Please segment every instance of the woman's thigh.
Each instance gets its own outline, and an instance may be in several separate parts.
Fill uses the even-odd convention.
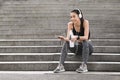
[[[76,45],[72,48],[69,47],[70,52],[75,53],[77,55],[82,55],[82,43],[81,45],[80,43]]]

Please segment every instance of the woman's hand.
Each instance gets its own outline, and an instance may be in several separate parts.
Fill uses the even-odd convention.
[[[64,40],[66,38],[63,36],[58,36],[59,39]]]
[[[65,36],[59,36],[58,38],[65,41],[69,41],[69,39],[64,37]]]
[[[78,36],[73,36],[71,39],[71,41],[75,42],[76,41],[77,41]]]
[[[81,42],[83,41],[79,39],[80,40],[77,40],[78,36],[73,36],[75,37],[71,38],[71,41],[76,42],[74,41]]]

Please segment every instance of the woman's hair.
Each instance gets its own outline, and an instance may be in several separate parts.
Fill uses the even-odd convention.
[[[78,9],[73,9],[75,10],[70,11],[75,13],[79,16],[81,23],[81,27],[83,27],[83,24],[84,20],[82,10]]]

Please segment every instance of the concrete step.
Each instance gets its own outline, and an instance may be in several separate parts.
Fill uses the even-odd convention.
[[[0,46],[0,53],[57,53],[61,51],[62,46]],[[119,53],[120,51],[120,46],[94,46],[94,52],[97,53],[95,52],[100,53]]]
[[[49,1],[35,0],[35,1],[29,0],[29,1],[20,0],[20,1],[12,1],[12,0],[11,1],[1,1],[1,2],[6,2],[6,3],[9,2],[10,3],[11,2],[11,3],[14,2],[15,4],[20,4],[21,3],[25,4],[26,3],[26,4],[30,4],[31,3],[33,4],[33,3],[37,3],[37,4],[43,4],[43,3],[50,4],[50,3],[55,3],[56,4],[56,3],[76,3],[76,2],[89,2],[90,3],[91,2],[92,3],[93,2],[93,3],[117,3],[120,2],[119,0],[114,0],[113,2],[112,0],[106,0],[105,2],[104,0],[99,1],[99,0],[91,0],[90,2],[89,0],[80,0],[80,1],[73,1],[73,0],[70,0],[70,1],[64,1],[64,0],[57,1],[57,0],[51,0],[51,2],[48,2]],[[40,3],[40,2],[43,2],[43,3]],[[22,2],[25,2],[25,3]],[[38,3],[39,2],[39,3]]]
[[[45,19],[46,18],[47,18],[50,19],[48,18],[57,19],[57,21],[61,19],[62,19],[63,22],[65,22],[63,20],[68,20],[69,18],[69,12],[71,11],[67,12],[64,11],[60,13],[58,12],[46,12],[42,13],[44,12],[38,13],[35,11],[35,13],[30,12],[32,13],[22,13],[19,11],[17,11],[13,13],[6,12],[2,13],[0,13],[0,19],[1,17],[0,21],[3,23],[2,21],[12,21],[17,22],[15,21],[20,21],[19,18],[22,19],[21,21],[22,23],[22,20],[25,20],[30,21],[32,17],[34,21],[35,20],[41,21]],[[111,13],[106,13],[105,11],[105,14],[98,15],[98,13],[85,12],[84,14],[84,18],[88,19],[89,20],[104,20],[102,19],[107,20],[112,20],[112,17],[114,21],[119,20],[119,12],[110,14]]]
[[[67,3],[63,2],[65,3],[60,4],[62,3],[58,3],[52,4],[54,3],[45,4],[41,4],[37,3],[37,4],[32,3],[31,5],[31,3],[27,4],[20,4],[22,3],[18,4],[17,3],[17,7],[16,4],[13,3],[9,4],[3,5],[4,7],[2,8],[7,10],[12,8],[16,10],[20,10],[24,8],[27,9],[31,10],[32,8],[34,10],[35,7],[35,10],[39,8],[42,10],[54,9],[58,10],[56,9],[70,9],[74,7],[73,4],[76,4],[77,7],[83,8],[83,9],[87,8],[91,9],[89,8],[93,9],[97,9],[96,8],[100,9],[104,8],[102,9],[109,9],[113,8],[111,9],[115,8],[116,9],[120,7],[119,4],[120,3],[87,3],[89,2],[83,3],[79,3],[77,4],[78,3]],[[81,5],[77,5],[79,4],[80,4]],[[40,8],[41,7],[43,8]],[[67,8],[64,8],[65,7]]]
[[[33,33],[29,34],[17,34],[9,35],[11,34],[6,35],[4,34],[0,35],[0,39],[55,39],[59,38],[57,37],[61,35],[64,36],[65,36],[65,33],[61,33],[60,35],[60,33],[56,34],[54,34],[54,31],[53,33],[45,34],[39,34],[41,33],[37,34],[31,34]],[[100,33],[98,34],[92,34],[91,32],[91,39],[119,39],[120,38],[120,34],[118,33],[111,33],[107,34],[109,33],[104,33],[100,35]]]
[[[120,34],[118,33],[104,33],[102,34],[91,34],[91,38],[96,39],[105,39],[103,38],[110,39],[119,39],[120,38]]]
[[[54,30],[50,29],[52,30],[47,29],[49,30],[46,29],[46,30],[38,28],[39,29],[35,28],[36,29],[16,29],[6,30],[2,30],[4,31],[0,30],[1,31],[3,32],[0,32],[2,36],[2,33],[4,35],[8,35],[9,34],[10,35],[17,34],[15,35],[20,34],[18,35],[25,34],[42,34],[40,35],[44,34],[43,35],[47,34],[51,34],[51,36],[54,32],[54,34],[58,34],[65,33],[65,30],[53,29]],[[118,31],[119,33],[119,30]]]
[[[69,14],[63,15],[63,14],[56,14],[54,13],[54,14],[51,13],[51,14],[48,13],[48,14],[44,14],[44,13],[42,14],[40,13],[40,14],[11,14],[11,15],[8,15],[9,17],[6,18],[4,15],[1,15],[0,17],[4,18],[4,19],[8,19],[10,16],[12,19],[17,18],[17,21],[19,17],[23,18],[22,20],[26,20],[26,19],[23,19],[27,17],[30,17],[30,18],[33,17],[34,18],[38,17],[38,18],[53,18],[54,19],[55,16],[57,18],[59,19],[61,17],[61,18],[66,18],[67,19],[69,17]],[[110,15],[108,16],[108,15],[104,15],[103,13],[102,15],[90,15],[90,14],[89,15],[85,15],[86,18],[90,20],[120,20],[120,17],[118,16],[119,14],[118,15]],[[49,14],[49,15],[48,15]],[[7,16],[7,15],[6,15]],[[1,23],[0,24],[1,24]]]
[[[17,62],[19,61],[12,62],[8,61],[10,62],[0,62],[0,70],[3,71],[52,71],[57,67],[58,63],[58,61],[26,61],[22,62],[24,61]],[[88,70],[91,71],[110,71],[119,72],[120,62],[88,62]],[[81,63],[80,61],[66,61],[65,64],[65,69],[68,71],[74,71],[78,68]]]
[[[119,41],[120,39],[91,39],[94,46],[114,46],[112,45],[116,46],[120,46],[120,42]]]
[[[62,41],[58,39],[0,39],[0,46],[46,46],[50,45],[51,46],[56,45],[60,46],[61,44],[62,46],[64,41]],[[92,44],[95,46],[120,46],[120,39],[90,39],[92,40]]]
[[[116,19],[113,23],[112,20],[107,20],[103,21],[97,20],[89,20],[90,26],[90,27],[95,28],[95,27],[98,28],[119,28],[119,23]],[[106,23],[110,23],[111,24],[106,24]]]
[[[1,39],[0,42],[0,46],[41,46],[39,45],[43,46],[54,45],[62,45],[62,42],[58,39]]]
[[[24,11],[26,12],[22,11],[14,11],[10,12],[6,10],[0,10],[0,16],[10,13],[11,14],[44,14],[42,15],[47,14],[53,15],[51,14],[55,13],[56,15],[60,14],[58,15],[64,15],[63,14],[66,15],[68,16],[69,14],[68,15],[68,11],[70,12],[70,10],[68,10],[66,11],[62,9],[63,10],[56,10],[51,12],[50,10],[46,11],[47,10],[42,10],[42,12],[39,10],[33,9],[29,10],[31,9],[27,10]],[[91,15],[95,14],[93,15],[103,14],[104,11],[104,15],[119,15],[119,11],[117,10],[97,10],[99,9],[93,10],[86,10],[82,9],[82,10],[84,14],[84,16],[89,15],[87,16]],[[64,13],[62,14],[60,13]],[[17,6],[16,5],[16,7],[17,7]],[[72,10],[72,9],[71,8],[71,10]],[[4,17],[5,17],[5,16],[4,15]]]
[[[58,31],[60,33],[61,30],[61,33],[66,33],[67,29],[67,22],[68,24],[67,20],[66,23],[64,22],[65,23],[59,22],[56,24],[53,23],[52,25],[52,22],[49,22],[50,25],[46,24],[41,25],[43,24],[41,23],[31,24],[31,25],[27,23],[25,24],[26,26],[21,25],[23,24],[23,23],[15,25],[16,24],[12,24],[17,22],[11,22],[13,23],[9,25],[9,23],[8,25],[6,21],[6,24],[0,24],[1,28],[0,29],[1,34],[15,33],[16,33],[16,34],[21,32],[19,31],[22,31],[21,34],[22,32],[25,33],[25,31],[28,31],[28,33],[33,33],[34,32],[35,33],[39,32],[40,33],[41,31],[42,35],[44,30],[44,33],[49,33]],[[100,33],[104,32],[102,33],[112,33],[113,32],[114,33],[119,33],[120,31],[119,24],[111,24],[105,25],[105,23],[101,24],[102,25],[98,24],[94,24],[90,23],[90,29],[91,33],[96,33],[96,32]],[[60,27],[61,26],[63,27]],[[35,31],[36,29],[36,32]],[[116,32],[115,31],[116,29]]]
[[[63,10],[60,9],[60,10],[55,9],[57,10],[51,12],[50,10],[46,11],[47,10],[42,10],[42,13],[39,9],[37,10],[33,9],[29,10],[26,10],[22,9],[24,10],[20,9],[22,10],[17,10],[11,11],[13,10],[9,11],[11,10],[0,10],[0,17],[5,17],[5,15],[9,17],[12,17],[13,13],[15,15],[21,15],[19,16],[24,15],[28,15],[26,14],[31,15],[33,15],[31,16],[35,15],[35,14],[40,16],[41,13],[41,17],[43,14],[43,16],[47,15],[45,16],[50,16],[46,14],[49,14],[53,16],[56,16],[54,15],[59,16],[69,16],[69,14],[72,9],[70,10],[61,9]],[[116,16],[114,15],[119,15],[119,9],[113,10],[108,10],[110,9],[106,10],[102,9],[104,10],[100,9],[101,10],[97,9],[88,10],[90,9],[85,10],[87,9],[82,9],[82,10],[84,14],[84,16],[96,15],[101,14],[100,16],[107,15]],[[105,14],[102,13],[103,11],[104,13]],[[111,11],[113,12],[110,12]]]
[[[34,29],[38,29],[39,31],[40,28],[45,30],[46,28],[46,30],[49,29],[47,30],[54,29],[52,30],[57,29],[62,29],[66,30],[67,28],[67,24],[69,21],[68,20],[64,21],[60,20],[59,22],[59,18],[57,22],[57,19],[55,22],[57,23],[53,23],[53,21],[51,21],[49,22],[48,20],[46,21],[44,19],[40,22],[41,21],[37,21],[37,18],[35,21],[34,19],[33,22],[32,21],[33,20],[27,20],[29,21],[26,23],[24,22],[18,23],[18,21],[9,22],[11,24],[6,23],[8,22],[4,22],[2,24],[2,21],[0,25],[1,27],[0,31],[1,30],[5,30],[8,31],[13,30],[17,29],[15,30],[20,29],[24,29],[22,30],[27,29],[29,28],[34,30]],[[118,23],[114,23],[106,24],[107,23],[107,19],[106,21],[105,19],[106,22],[104,23],[101,22],[101,24],[98,23],[97,25],[97,23],[94,19],[94,21],[89,20],[90,26],[90,30],[91,28],[100,29],[98,28],[105,29],[103,28],[108,29],[108,30],[105,31],[111,30],[109,29],[107,28],[113,28],[111,29],[115,28],[118,28],[119,30],[119,24]],[[29,24],[31,21],[32,23],[35,22],[36,20],[36,23],[34,24]],[[44,20],[45,22],[46,23],[48,24],[44,24],[42,23]],[[108,21],[111,22],[113,21]],[[34,28],[33,27],[34,25]]]
[[[42,9],[39,8],[41,7],[32,7],[24,8],[26,7],[20,8],[16,8],[17,6],[15,8],[8,8],[1,10],[0,9],[0,14],[3,15],[10,15],[8,14],[9,12],[11,16],[13,14],[17,15],[20,14],[18,15],[25,14],[38,14],[39,15],[40,14],[45,15],[43,14],[48,14],[48,13],[52,15],[51,13],[58,15],[59,14],[60,15],[64,15],[62,14],[66,15],[69,14],[72,9],[73,11],[73,8],[63,9],[65,8],[53,8],[49,7],[51,8],[46,7],[44,10],[44,8]],[[96,15],[97,15],[99,11],[102,15],[107,15],[105,14],[111,15],[118,15],[119,11],[118,12],[119,8],[108,9],[104,8],[94,8],[90,10],[89,9],[91,8],[86,8],[88,7],[84,8],[84,10],[82,7],[82,10],[85,16],[86,15],[92,15],[92,13]],[[101,13],[101,12],[102,11],[106,14]],[[110,10],[113,11],[115,12],[110,12]],[[51,10],[56,10],[54,11],[49,11]],[[40,9],[41,10],[43,11],[41,13]],[[52,6],[51,4],[50,6]],[[14,12],[13,10],[14,9]]]
[[[17,36],[21,35],[25,36],[23,35],[31,35],[29,34],[33,35],[32,34],[36,35],[39,34],[39,36],[49,36],[47,35],[52,36],[54,36],[57,35],[55,36],[59,35],[57,36],[61,35],[65,35],[66,33],[66,31],[64,30],[55,29],[57,30],[53,29],[54,30],[44,30],[40,29],[42,30],[38,29],[39,30],[35,29],[15,29],[11,30],[2,30],[4,31],[0,30],[1,31],[0,34],[1,36],[5,36],[10,35],[10,36],[15,35],[19,35]],[[119,32],[120,33],[119,27],[117,31],[117,28],[115,29],[112,30],[114,31],[110,30],[106,30],[106,32],[104,28],[102,31],[102,29],[98,30],[100,29],[92,29],[90,30],[91,34],[92,39],[93,38],[97,37],[95,38],[103,38],[101,37],[106,38],[104,37],[108,38],[106,37],[110,38],[109,37],[113,38],[117,38],[115,37],[120,38],[119,36],[120,36]]]
[[[81,3],[86,4],[84,3],[88,4],[95,3],[93,4],[100,3],[119,3],[119,0],[112,1],[110,0],[103,1],[103,0],[102,1],[96,0],[90,0],[92,1],[87,0],[75,1],[71,0],[69,1],[65,1],[61,0],[61,1],[52,0],[51,2],[45,1],[40,1],[36,0],[38,1],[5,1],[4,3],[5,5],[9,4],[10,6],[10,3],[15,5],[16,4],[20,5],[22,3],[28,5],[35,4],[45,4],[43,5],[47,4],[45,5],[50,4],[56,4],[60,5],[57,3],[64,4],[73,4],[77,3],[75,4],[83,2]],[[43,3],[41,3],[41,2],[42,2]]]
[[[57,74],[56,73],[53,73],[53,71],[0,71],[0,75],[8,74],[7,75],[5,75],[5,78],[7,75],[13,75],[15,77],[15,75],[32,75],[33,76],[33,75],[39,75],[39,76],[42,75],[41,78],[43,75],[49,75],[50,76],[50,75],[54,75],[56,76],[59,75],[60,76],[60,75],[69,75],[72,76],[73,75],[75,77],[75,75],[79,75],[79,76],[82,75],[82,76],[88,75],[89,76],[89,75],[102,76],[104,77],[102,80],[107,80],[105,79],[105,75],[106,77],[114,76],[115,78],[114,80],[116,80],[117,77],[118,76],[119,79],[120,72],[97,72],[97,71],[90,71],[86,73],[78,73],[74,71],[67,71],[62,73],[57,73]],[[92,77],[93,80],[93,77]],[[73,80],[73,79],[70,79]],[[64,76],[64,77],[66,77]],[[3,77],[3,76],[2,77]],[[45,78],[45,77],[44,77]],[[55,78],[55,77],[54,77]],[[78,78],[77,78],[78,79]],[[65,79],[66,80],[66,79]],[[101,80],[101,79],[100,79]],[[109,79],[110,80],[110,79]],[[112,79],[111,79],[112,80]],[[117,80],[118,80],[118,79]]]
[[[102,1],[104,0],[100,1],[95,1],[97,0],[91,1],[82,1],[84,0],[79,1],[75,1],[71,0],[72,1],[50,1],[52,2],[44,1],[26,1],[20,2],[12,1],[8,1],[2,4],[5,4],[3,6],[8,4],[9,5],[13,4],[12,7],[16,6],[16,5],[20,6],[21,5],[25,5],[23,6],[27,5],[31,6],[40,5],[57,5],[70,4],[79,4],[77,3],[81,4],[81,2],[84,4],[116,4],[120,2],[120,1],[113,1],[115,2],[109,1]],[[65,5],[63,6],[67,6],[69,5]]]
[[[86,80],[96,80],[94,79],[101,80],[119,80],[120,76],[120,72],[96,72],[98,71],[94,72],[90,71],[86,73],[78,73],[74,71],[67,71],[63,73],[54,74],[53,71],[0,71],[0,78],[3,80],[5,80],[9,78],[9,80],[17,80],[15,79],[20,80],[30,80],[30,79],[34,80],[38,79],[45,80],[62,80],[60,79],[65,80],[79,80],[77,79]]]
[[[20,25],[20,23],[23,24],[23,23],[27,25],[25,26],[29,25],[32,26],[33,25],[37,25],[35,26],[39,25],[38,26],[41,24],[44,24],[42,22],[46,23],[49,24],[47,23],[51,24],[51,22],[54,26],[56,24],[59,25],[64,24],[64,27],[66,25],[67,27],[67,22],[69,22],[69,16],[62,16],[64,15],[58,16],[52,16],[51,14],[51,17],[47,16],[31,16],[33,15],[30,16],[26,15],[28,16],[23,15],[25,16],[20,16],[14,15],[16,16],[6,17],[8,18],[0,16],[0,18],[4,18],[0,20],[1,22],[0,23],[1,27],[3,25],[10,25],[8,26],[13,25],[15,25],[16,22],[16,25]],[[118,24],[119,18],[117,17],[118,15],[115,16],[109,15],[112,16],[112,17],[107,17],[107,16],[106,14],[106,19],[104,16],[98,16],[100,17],[94,16],[94,18],[91,14],[91,16],[85,16],[85,18],[89,20],[90,24],[90,25],[94,25],[97,24],[95,23],[100,24],[105,26],[108,25],[118,25],[116,24],[120,25]],[[32,25],[25,23],[24,21],[28,22],[28,23],[33,21],[34,22],[36,23],[34,24],[30,24]],[[112,19],[113,18],[113,22],[114,20],[115,22],[108,24],[104,25],[104,24],[108,22],[108,21],[111,22],[112,22]],[[105,22],[98,23],[98,21],[102,21],[100,20],[104,20]],[[50,21],[53,19],[55,20],[55,22],[54,24],[54,21]],[[27,18],[28,19],[25,18],[26,16]],[[41,17],[41,21],[40,19]],[[97,25],[99,26],[101,25]],[[112,26],[108,26],[110,27]],[[99,28],[101,27],[97,27]]]
[[[62,29],[66,30],[67,28],[67,23],[70,21],[67,20],[59,19],[51,18],[56,20],[55,22],[56,22],[55,24],[54,22],[53,20],[52,22],[50,17],[49,20],[45,18],[40,18],[43,20],[40,20],[40,21],[34,18],[33,22],[32,22],[31,18],[28,18],[28,22],[27,20],[26,23],[22,21],[21,20],[19,24],[18,22],[19,22],[18,18],[14,19],[17,21],[7,21],[1,22],[0,27],[1,25],[1,28],[0,30],[3,30],[1,29],[5,30],[10,30],[14,29],[12,30],[19,29],[29,29],[27,28],[34,29],[41,29],[39,28],[44,29],[49,29],[47,30],[51,29],[55,30],[53,29]],[[109,28],[113,28],[111,29],[116,28],[114,29],[118,28],[119,30],[119,25],[118,22],[119,24],[118,20],[114,20],[116,21],[112,23],[112,21],[105,20],[104,24],[103,22],[100,23],[96,22],[101,20],[97,20],[95,21],[96,20],[91,20],[89,19],[90,26],[90,30],[92,28],[99,29],[100,28],[101,29],[108,28],[108,30],[111,30]],[[45,24],[41,23],[43,22],[47,23]],[[108,23],[111,22],[110,24],[105,24]],[[31,23],[35,22],[34,24]]]
[[[19,14],[15,15],[17,14],[13,14],[11,15],[6,17],[6,15],[0,15],[1,20],[0,18],[1,23],[0,21],[0,23],[1,25],[5,23],[7,24],[5,25],[10,24],[11,26],[14,22],[18,22],[18,21],[20,22],[16,24],[22,23],[26,23],[24,21],[28,22],[32,21],[36,21],[36,23],[39,22],[40,23],[44,22],[45,24],[45,22],[50,23],[51,22],[54,24],[58,24],[66,22],[67,25],[67,21],[68,23],[70,18],[69,17],[69,13],[64,14],[66,15],[61,14],[57,14],[53,13],[55,14],[44,15],[46,14],[42,15],[44,14],[22,14],[24,15]],[[117,18],[118,15],[109,15],[109,17],[106,13],[106,15],[100,15],[102,16],[91,14],[93,15],[88,14],[90,15],[84,15],[86,19],[88,19],[90,21],[94,21],[94,23],[92,22],[89,23],[93,24],[97,24],[95,23],[101,24],[102,24],[102,21],[103,20],[105,21],[103,23],[105,23],[109,21],[112,22],[113,21],[117,21],[112,23],[114,24],[114,23],[118,24],[119,20],[120,20],[118,16]],[[54,21],[50,21],[54,19],[55,21],[56,22],[58,23],[53,23]],[[98,23],[98,21],[101,21],[101,22]]]
[[[0,11],[31,11],[31,12],[35,11],[39,10],[37,11],[43,10],[43,12],[50,12],[51,9],[52,10],[57,10],[55,11],[51,11],[51,12],[55,12],[61,10],[61,11],[65,11],[65,10],[69,11],[75,8],[76,7],[80,8],[84,11],[85,10],[90,10],[91,7],[91,10],[98,10],[96,9],[100,10],[104,9],[102,10],[119,10],[120,5],[118,4],[120,3],[96,3],[98,4],[92,3],[83,3],[73,4],[75,3],[69,4],[70,3],[66,4],[67,3],[63,4],[58,3],[54,4],[49,4],[51,3],[47,4],[21,4],[23,3],[19,4],[15,5],[17,4],[9,4],[3,5]],[[75,5],[77,6],[74,6]]]
[[[43,35],[35,34],[37,35],[33,34],[26,34],[28,35],[22,34],[24,35],[0,35],[0,38],[3,39],[52,39],[50,38],[56,39],[59,35],[63,35],[62,34],[56,35],[48,35],[50,34]],[[107,35],[101,36],[94,35],[93,37],[91,34],[91,39],[119,39],[120,38],[119,34],[115,35],[111,35],[105,36]]]
[[[25,10],[23,9],[25,8],[18,10],[20,9],[13,10],[15,11],[11,10],[13,8],[8,9],[10,8],[4,10],[0,10],[0,17],[6,17],[4,16],[12,17],[16,17],[14,15],[25,17],[23,15],[27,16],[28,13],[28,16],[33,15],[30,17],[37,15],[39,15],[39,17],[42,16],[47,16],[52,15],[53,17],[56,16],[67,16],[71,15],[69,14],[73,9],[74,8],[68,9],[61,9],[63,8],[59,9],[60,8],[53,9],[49,8],[51,9],[47,9],[49,10],[47,11],[43,9],[42,8],[42,13],[38,7],[38,10],[37,10],[33,8],[34,9],[29,8]],[[88,9],[82,9],[82,11],[84,14],[82,15],[87,16],[91,16],[89,15],[94,16],[92,15],[98,16],[98,15],[100,16],[111,15],[112,16],[119,15],[119,11],[118,10],[120,9],[114,9],[116,10],[112,9],[114,10],[110,9],[102,9],[104,10],[96,8],[95,10],[94,8],[90,10]],[[49,11],[51,10],[56,10],[54,11]],[[103,10],[104,14],[102,12]],[[114,12],[109,12],[112,11]],[[102,14],[100,15],[98,14]],[[106,16],[108,17],[110,16]]]
[[[58,28],[54,29],[48,29],[42,28],[44,29],[38,28],[29,28],[29,26],[26,30],[26,28],[22,29],[24,28],[20,29],[22,28],[15,29],[11,28],[10,29],[6,28],[0,29],[0,34],[3,35],[1,34],[5,35],[9,35],[8,34],[10,35],[17,34],[47,34],[52,33],[51,36],[54,32],[54,34],[59,34],[64,33],[65,34],[67,29],[56,29]],[[105,28],[90,28],[90,32],[93,34],[101,34],[101,35],[106,33],[107,34],[111,33],[115,34],[120,33],[120,28],[113,28],[105,30],[107,29]]]
[[[62,53],[0,53],[0,61],[59,61],[60,55]],[[92,62],[96,61],[101,62],[112,62],[110,61],[115,62],[120,62],[120,57],[119,59],[120,55],[118,52],[118,54],[112,53],[93,53],[92,56],[90,56],[88,61]],[[68,55],[66,59],[66,61],[82,61],[82,57],[78,56],[77,55],[76,57],[74,53],[68,53]]]
[[[27,14],[31,13],[29,14],[36,13],[34,14],[38,13],[42,13],[44,15],[43,13],[46,13],[44,14],[49,13],[54,13],[52,14],[56,13],[62,15],[62,14],[66,15],[64,14],[69,14],[70,12],[71,11],[75,8],[73,6],[69,6],[67,7],[63,5],[57,6],[57,5],[55,6],[49,5],[50,6],[46,7],[48,5],[45,6],[46,5],[42,6],[47,8],[39,9],[42,7],[18,7],[18,9],[15,5],[15,7],[10,7],[4,8],[1,10],[0,11],[1,15],[5,15],[6,13],[6,15],[10,15],[7,13],[11,13],[12,16],[12,13],[17,15],[17,12],[19,15],[19,13],[23,14],[22,13]],[[89,14],[89,12],[92,16],[91,12],[92,13],[92,11],[96,13],[94,13],[92,14],[97,14],[99,13],[94,11],[96,11],[100,10],[101,12],[102,10],[106,13],[105,14],[109,13],[108,14],[112,14],[110,13],[112,12],[108,13],[110,10],[112,11],[116,11],[114,12],[115,14],[118,9],[119,11],[119,5],[113,4],[113,5],[108,5],[108,8],[107,6],[103,5],[102,6],[104,7],[98,7],[98,5],[94,6],[88,6],[87,8],[87,5],[77,7],[81,9],[82,9],[83,13],[85,14]],[[62,7],[63,6],[67,8],[68,9],[60,8],[58,7]],[[40,12],[40,10],[43,10],[43,12]],[[105,12],[105,10],[108,11],[108,12]],[[55,8],[56,6],[59,8]],[[109,6],[110,6],[112,7],[109,8]],[[103,13],[100,14],[104,15]],[[49,11],[52,10],[54,11]],[[4,13],[5,13],[5,14],[1,14]],[[113,15],[115,15],[114,13]],[[51,6],[53,7],[50,7]],[[91,8],[91,11],[90,10]],[[25,11],[27,12],[24,12]],[[117,14],[118,16],[118,13]]]
[[[40,27],[47,29],[45,28],[49,29],[53,29],[53,27],[59,29],[63,29],[67,28],[67,24],[69,21],[69,17],[64,18],[63,16],[63,18],[57,17],[48,17],[50,18],[44,17],[29,17],[26,19],[22,18],[24,17],[17,17],[13,18],[7,17],[9,18],[5,18],[4,21],[3,19],[0,25],[3,30],[5,27],[9,29],[9,28],[14,29],[22,29],[29,28],[33,28],[33,26],[36,28],[42,28]],[[105,21],[97,20],[92,20],[87,18],[85,18],[89,20],[90,26],[92,28],[119,28],[119,20],[113,20],[115,21],[111,20],[103,20]],[[28,23],[33,23],[34,21],[34,24],[30,24]],[[55,21],[52,21],[53,18]],[[47,23],[48,24],[43,24],[43,23]],[[25,24],[24,19],[26,22]],[[105,24],[108,23],[110,24]],[[23,25],[24,23],[24,27]],[[21,23],[18,23],[19,22]],[[59,26],[56,26],[57,25]]]

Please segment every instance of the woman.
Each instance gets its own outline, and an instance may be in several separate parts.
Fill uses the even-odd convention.
[[[88,71],[87,66],[87,62],[89,55],[93,52],[93,48],[91,44],[89,42],[90,35],[89,28],[89,21],[83,18],[83,15],[81,10],[79,9],[76,9],[72,10],[70,14],[71,18],[70,20],[71,20],[68,24],[67,37],[61,36],[57,37],[60,39],[65,41],[65,42],[61,50],[60,62],[56,69],[55,68],[54,73],[57,73],[65,71],[64,66],[63,67],[65,59],[67,55],[68,51],[69,50],[75,53],[77,54],[75,55],[81,55],[82,57],[83,62],[82,63],[78,69],[75,71],[80,72],[86,72]],[[68,45],[70,45],[70,41],[74,42],[75,44],[76,45],[72,48]],[[72,30],[74,37],[71,37],[70,35],[70,31]]]

